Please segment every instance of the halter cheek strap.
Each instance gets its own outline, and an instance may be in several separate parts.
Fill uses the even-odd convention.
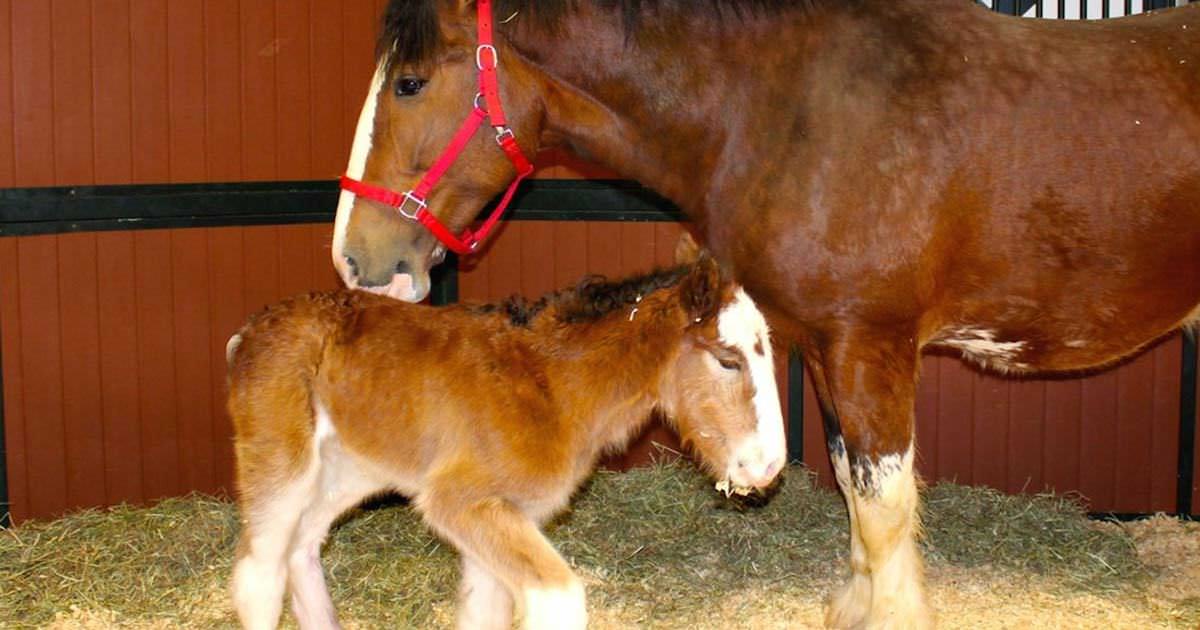
[[[477,0],[478,17],[477,21],[478,43],[476,55],[480,89],[470,114],[459,127],[446,148],[413,189],[403,193],[377,186],[343,175],[340,184],[342,189],[395,208],[403,217],[420,223],[451,251],[460,254],[471,253],[487,237],[511,201],[520,182],[534,171],[533,165],[522,152],[506,122],[499,92],[497,71],[498,59],[492,32],[491,0]],[[465,149],[486,119],[496,132],[496,142],[515,169],[516,175],[499,202],[478,231],[465,230],[459,235],[453,234],[428,208],[427,199],[435,185]],[[480,99],[486,106],[486,110],[479,106]]]

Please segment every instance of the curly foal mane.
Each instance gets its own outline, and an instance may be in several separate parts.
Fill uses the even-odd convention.
[[[569,324],[598,320],[616,310],[630,308],[643,298],[661,289],[677,286],[696,265],[692,264],[656,270],[613,282],[600,275],[587,276],[574,287],[552,292],[533,301],[514,295],[500,302],[471,306],[473,312],[490,314],[500,312],[507,314],[512,326],[527,327],[540,315],[549,312],[556,321]]]

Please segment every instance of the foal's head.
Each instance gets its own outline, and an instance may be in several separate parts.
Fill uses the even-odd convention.
[[[689,319],[678,357],[667,373],[662,404],[663,410],[674,423],[684,441],[694,448],[712,474],[732,488],[766,487],[783,468],[787,452],[768,327],[756,305],[740,286],[722,275],[714,261],[703,255],[693,270],[680,283],[680,296]]]

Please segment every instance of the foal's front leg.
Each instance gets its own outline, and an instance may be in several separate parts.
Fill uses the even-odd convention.
[[[899,340],[885,336],[858,336],[830,346],[814,375],[821,395],[831,458],[847,504],[851,526],[851,580],[832,600],[826,623],[833,627],[897,628],[929,628],[934,623],[924,590],[924,566],[915,542],[920,530],[917,487],[913,469],[914,411],[918,352],[905,335]]]
[[[485,474],[477,475],[456,470],[435,475],[426,491],[418,497],[417,507],[431,527],[455,546],[464,557],[464,589],[483,588],[479,593],[464,592],[465,607],[459,611],[459,625],[464,628],[472,619],[491,618],[487,626],[509,627],[511,611],[510,601],[496,597],[496,585],[488,580],[489,576],[503,586],[524,606],[524,628],[531,630],[552,629],[584,629],[587,617],[583,585],[541,532],[536,523],[507,500],[474,489],[489,487]],[[490,614],[483,608],[490,603],[497,606]]]

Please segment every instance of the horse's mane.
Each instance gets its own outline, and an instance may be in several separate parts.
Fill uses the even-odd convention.
[[[551,28],[583,2],[592,2],[601,6],[618,9],[622,13],[627,32],[634,32],[639,26],[639,16],[644,9],[679,12],[692,17],[741,18],[747,15],[781,11],[787,9],[812,10],[821,6],[844,3],[848,0],[498,0],[493,8],[495,19],[500,21],[511,15],[528,16],[530,22],[539,26]],[[432,58],[441,43],[441,33],[438,25],[437,8],[439,0],[391,0],[384,14],[381,33],[377,45],[377,57],[388,64],[419,64]]]
[[[691,269],[691,264],[664,269],[660,269],[617,281],[610,281],[602,276],[595,275],[587,276],[574,287],[553,292],[533,301],[517,296],[512,296],[502,302],[471,306],[471,311],[479,313],[505,313],[513,326],[528,327],[536,317],[547,311],[552,312],[555,320],[564,323],[575,323],[595,321],[618,309],[630,308],[643,298],[658,290],[676,286]]]

